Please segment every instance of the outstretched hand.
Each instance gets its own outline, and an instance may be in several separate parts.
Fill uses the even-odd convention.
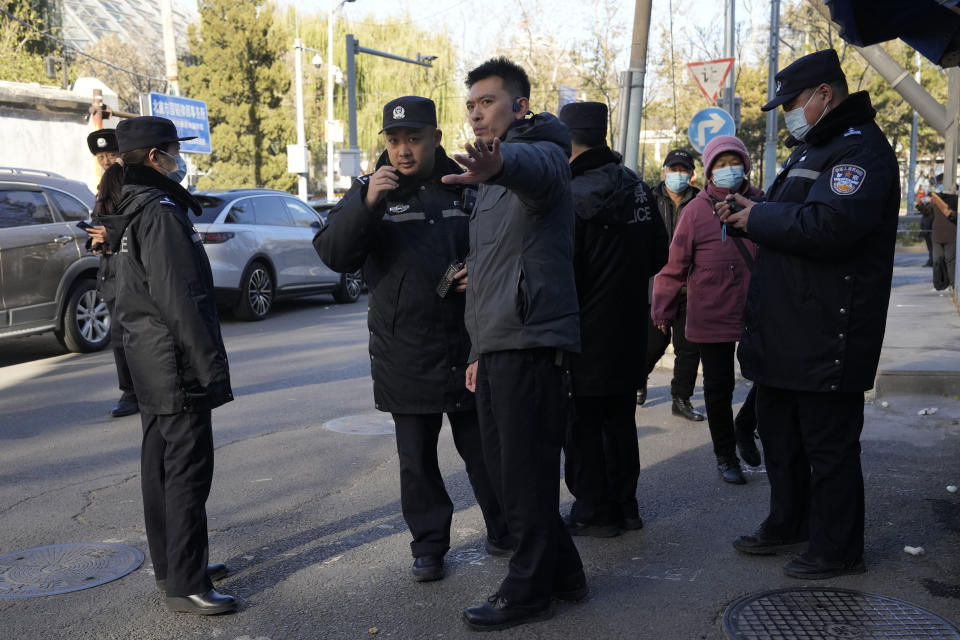
[[[442,182],[448,184],[477,184],[486,182],[501,172],[503,168],[503,159],[500,149],[500,138],[494,138],[490,148],[478,138],[472,146],[469,142],[465,145],[466,155],[460,154],[454,154],[454,159],[468,170],[462,174],[449,174],[442,177]]]
[[[734,193],[727,196],[725,200],[717,204],[715,209],[718,217],[723,223],[745,231],[750,212],[755,202],[748,199],[739,194]],[[730,203],[735,202],[743,207],[735,213],[731,212]]]

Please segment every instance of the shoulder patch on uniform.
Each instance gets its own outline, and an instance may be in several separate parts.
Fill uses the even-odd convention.
[[[371,174],[367,174],[369,175],[365,175],[357,177],[357,181],[362,184],[366,184],[369,180]]]
[[[842,136],[847,137],[853,135],[862,135],[862,131],[853,127],[850,127]]]
[[[855,165],[844,164],[834,166],[831,171],[830,189],[836,194],[842,196],[851,195],[857,192],[863,183],[864,179],[866,175],[866,171],[860,167]]]
[[[160,199],[159,204],[164,205],[175,206],[173,207],[177,206],[171,199],[165,196]]]

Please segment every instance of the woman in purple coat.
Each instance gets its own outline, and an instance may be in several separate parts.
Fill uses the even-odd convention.
[[[670,247],[668,262],[655,278],[651,315],[655,324],[664,332],[676,316],[681,289],[686,287],[688,304],[686,322],[687,339],[699,346],[703,371],[703,385],[708,422],[719,471],[724,481],[736,484],[745,483],[736,448],[757,450],[752,435],[738,439],[735,431],[732,406],[735,346],[743,330],[744,309],[756,247],[749,239],[729,235],[714,213],[714,206],[733,192],[758,200],[764,194],[749,184],[750,157],[743,142],[735,136],[718,136],[704,148],[703,159],[707,181],[705,188],[687,205],[677,227]]]

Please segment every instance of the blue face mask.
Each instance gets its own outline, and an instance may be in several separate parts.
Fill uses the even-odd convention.
[[[679,172],[669,172],[665,174],[665,184],[669,190],[675,193],[680,193],[688,187],[691,175],[689,173]]]
[[[743,166],[731,166],[714,169],[712,175],[712,181],[715,186],[723,188],[734,189],[740,186],[743,181],[745,174]]]
[[[173,159],[176,163],[177,169],[168,173],[167,172],[167,177],[175,182],[180,183],[186,177],[187,171],[187,167],[185,161],[180,154],[172,155],[164,151],[157,149],[162,153]]]

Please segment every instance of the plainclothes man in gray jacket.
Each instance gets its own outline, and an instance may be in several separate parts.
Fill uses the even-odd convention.
[[[479,184],[478,201],[470,217],[465,319],[473,346],[466,375],[467,387],[475,392],[485,458],[512,537],[518,542],[505,579],[485,604],[465,609],[464,620],[472,630],[500,629],[549,617],[551,597],[578,601],[588,592],[580,558],[559,514],[560,449],[564,441],[570,392],[568,353],[580,351],[579,318],[573,267],[574,213],[569,170],[570,132],[551,114],[529,115],[530,83],[524,70],[505,58],[486,61],[467,75],[469,121],[477,138],[476,145],[466,144],[467,154],[453,156],[468,169],[465,174],[443,176],[443,183]]]

